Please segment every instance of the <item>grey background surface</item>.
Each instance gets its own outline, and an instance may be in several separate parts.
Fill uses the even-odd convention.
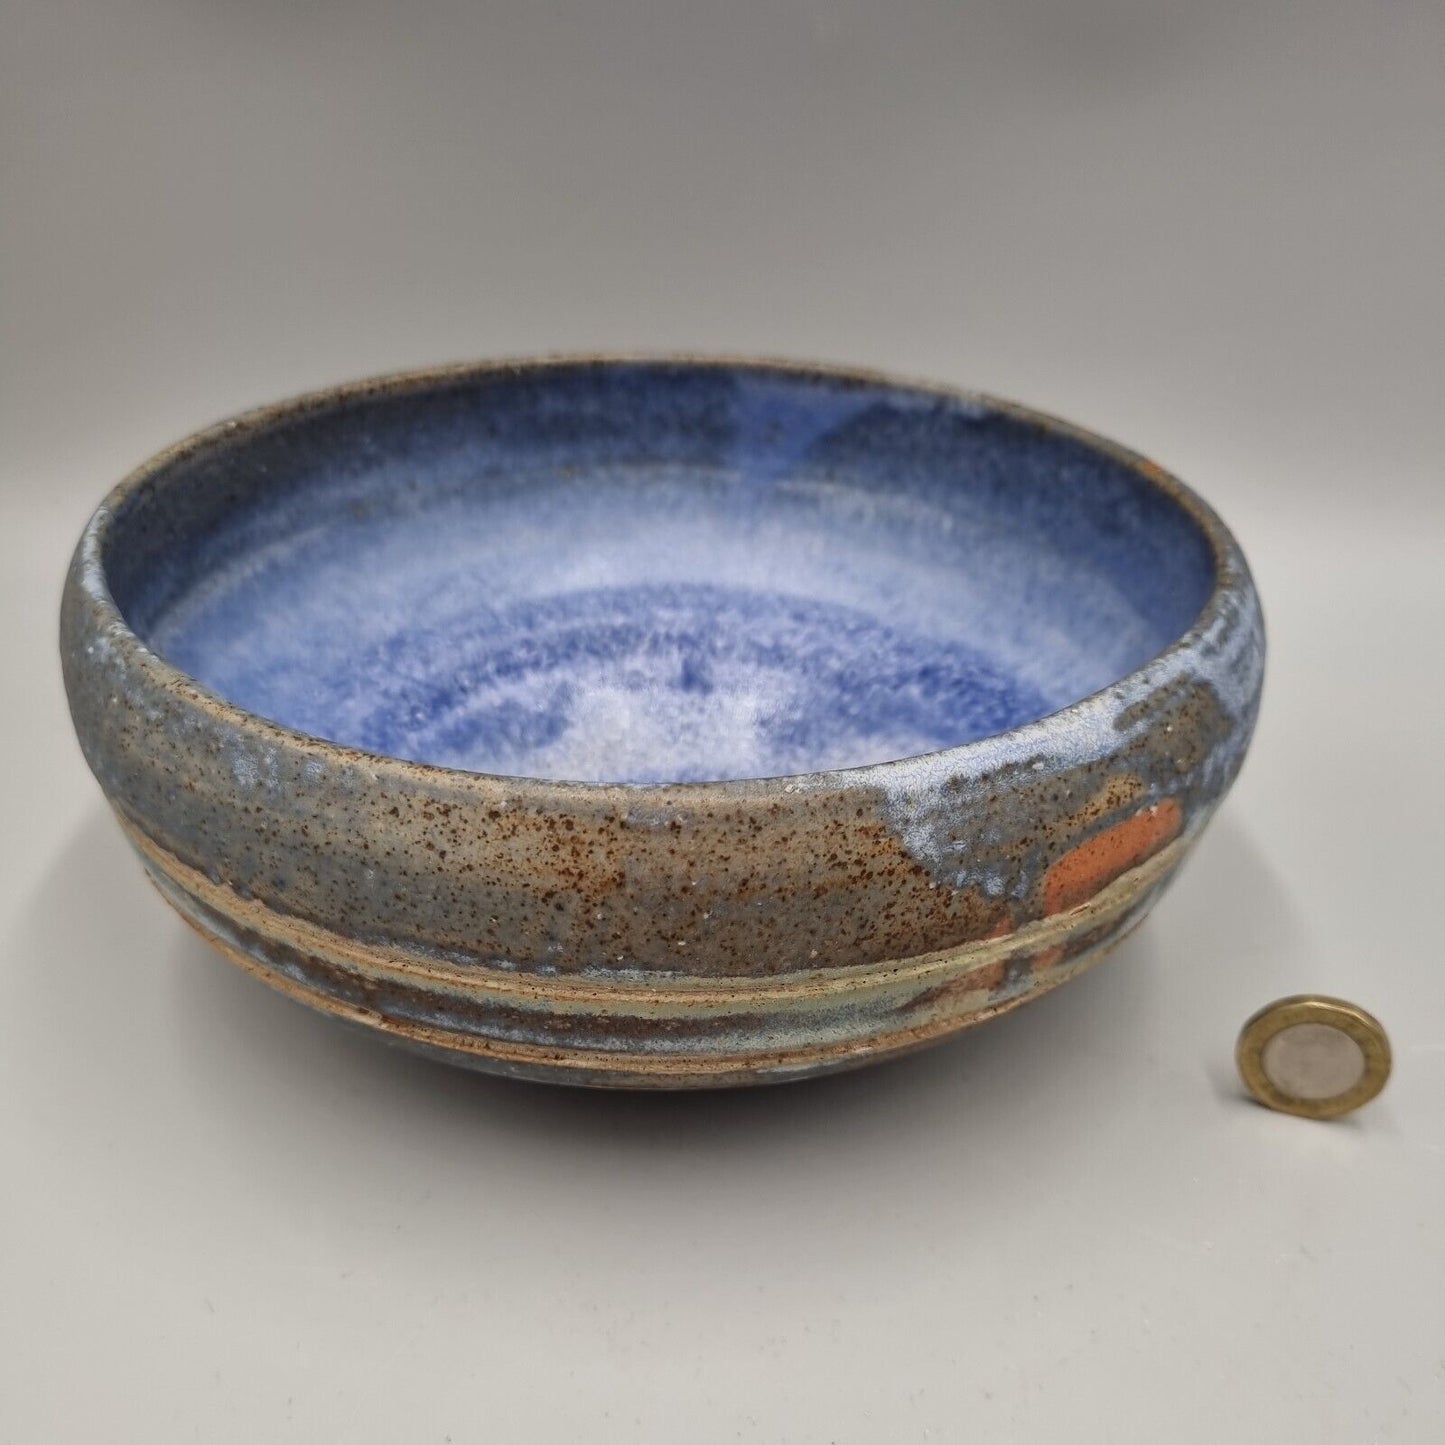
[[[1436,1441],[1445,1436],[1445,970],[1440,967],[1445,406],[1445,6],[1422,4],[863,3],[516,5],[61,3],[4,4],[0,24],[0,263],[6,828],[0,840],[0,1439],[20,1441],[919,1440]],[[1080,983],[953,1045],[877,1071],[738,1097],[598,1097],[492,1082],[403,1057],[310,1016],[213,958],[145,887],[71,741],[54,653],[54,615],[67,552],[98,496],[135,461],[190,429],[248,405],[367,372],[484,355],[621,346],[759,352],[871,364],[1012,395],[1122,438],[1177,470],[1221,508],[1254,562],[1272,635],[1264,719],[1247,770],[1186,873],[1146,928]],[[1270,996],[1305,989],[1345,993],[1377,1011],[1394,1034],[1397,1078],[1370,1110],[1331,1127],[1271,1115],[1240,1100],[1230,1059],[1238,1024]]]

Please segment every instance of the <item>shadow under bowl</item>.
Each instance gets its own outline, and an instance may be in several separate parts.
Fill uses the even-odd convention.
[[[61,642],[71,712],[87,759],[156,884],[185,917],[231,957],[302,1001],[463,1064],[563,1082],[641,1086],[713,1085],[795,1077],[901,1052],[1016,1005],[1075,974],[1144,916],[1235,776],[1254,726],[1264,662],[1260,609],[1242,554],[1216,515],[1181,483],[1125,449],[1012,404],[858,373],[782,364],[659,358],[464,366],[355,384],[255,412],[197,435],[146,464],[113,491],[81,536],[64,595]]]

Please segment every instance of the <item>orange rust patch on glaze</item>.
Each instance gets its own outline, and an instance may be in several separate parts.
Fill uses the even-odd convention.
[[[1075,847],[1049,868],[1044,880],[1044,911],[1046,916],[1073,908],[1130,869],[1144,861],[1179,834],[1183,817],[1177,800],[1168,799],[1130,817]]]

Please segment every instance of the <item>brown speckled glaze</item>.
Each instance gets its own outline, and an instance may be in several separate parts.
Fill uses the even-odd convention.
[[[143,467],[107,498],[82,537],[64,593],[61,636],[66,683],[83,752],[158,887],[183,916],[234,960],[301,1001],[460,1063],[530,1077],[598,1085],[703,1086],[796,1077],[896,1054],[1013,1007],[1069,978],[1112,946],[1151,907],[1235,775],[1254,725],[1264,640],[1256,595],[1237,545],[1210,509],[1164,472],[1110,444],[1000,402],[986,405],[1108,451],[1190,513],[1214,551],[1215,590],[1189,632],[1143,668],[1073,707],[994,738],[903,762],[774,780],[619,786],[534,781],[458,771],[364,753],[299,734],[230,705],[154,654],[121,618],[107,580],[112,519],[168,477],[173,463],[335,402],[409,393],[488,373],[476,368],[387,379],[262,411],[200,435]]]

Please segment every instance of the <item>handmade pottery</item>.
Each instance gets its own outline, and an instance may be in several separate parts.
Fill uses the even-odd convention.
[[[185,918],[229,956],[296,999],[452,1061],[533,1078],[623,1086],[698,1086],[793,1078],[899,1053],[1000,1013],[1074,976],[1143,918],[1238,771],[1255,720],[1264,659],[1260,608],[1243,556],[1217,516],[1184,485],[1121,447],[1008,403],[849,372],[767,363],[587,359],[470,366],[351,385],[252,413],[181,442],[120,483],[84,530],[64,592],[61,642],[70,706],[85,755],[156,885]]]

